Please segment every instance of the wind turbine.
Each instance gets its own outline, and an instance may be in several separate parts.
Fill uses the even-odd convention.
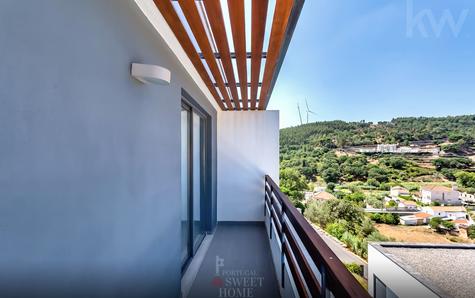
[[[301,113],[301,112],[298,102],[297,105],[300,121],[300,124],[303,125]]]
[[[308,104],[307,99],[305,99],[306,107],[307,110],[306,111],[307,115],[306,113],[307,119],[306,119],[307,121],[307,125],[309,122],[309,114],[317,115],[317,114],[310,110]]]

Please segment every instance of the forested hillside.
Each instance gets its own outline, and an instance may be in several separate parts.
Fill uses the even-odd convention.
[[[458,186],[461,191],[475,193],[475,115],[434,118],[398,118],[388,122],[373,123],[334,121],[313,123],[281,130],[280,163],[280,186],[283,192],[288,194],[294,204],[303,210],[306,218],[346,244],[351,251],[365,258],[367,254],[367,242],[392,240],[388,236],[380,233],[375,227],[375,223],[394,225],[399,224],[399,216],[395,214],[376,214],[370,217],[364,215],[361,209],[367,206],[374,208],[392,207],[393,201],[386,203],[384,198],[388,196],[390,188],[397,185],[405,187],[412,194],[406,198],[417,196],[422,186],[429,184],[451,186]],[[310,198],[323,189],[334,196],[337,200],[315,200]],[[379,150],[377,144],[383,144]]]
[[[457,181],[460,187],[474,189],[475,181],[467,183],[467,176],[469,181],[475,179],[473,158],[475,158],[475,115],[462,116],[433,118],[422,117],[418,118],[398,118],[388,122],[373,123],[334,121],[313,123],[281,130],[281,146],[280,150],[281,168],[281,180],[283,189],[297,202],[302,198],[305,186],[314,183],[344,185],[358,181],[363,188],[370,189],[388,190],[390,186],[403,183],[444,182]],[[440,154],[421,154],[417,155],[405,154],[361,154],[357,149],[347,150],[353,146],[374,145],[376,144],[396,144],[410,148],[428,146],[441,150]],[[310,185],[306,189],[313,189]]]
[[[348,146],[377,144],[386,143],[395,143],[406,144],[417,141],[431,141],[438,143],[448,140],[455,142],[462,141],[473,143],[475,139],[475,115],[466,115],[468,116],[445,117],[434,118],[420,117],[396,118],[389,122],[370,123],[360,122],[349,122],[339,121],[317,122],[289,128],[281,129],[281,148],[284,149],[290,146],[300,146],[308,144],[318,146],[332,148]]]

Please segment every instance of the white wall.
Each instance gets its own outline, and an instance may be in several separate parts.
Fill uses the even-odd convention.
[[[368,245],[368,268],[369,272],[368,277],[368,291],[372,297],[374,294],[374,274],[389,288],[399,297],[403,298],[422,297],[438,297],[438,296],[391,260],[384,255],[371,245]]]
[[[429,203],[433,201],[437,201],[443,203],[457,203],[459,202],[460,192],[456,191],[446,191],[448,192],[440,191],[429,191],[423,190],[422,192],[422,196],[423,202]]]
[[[218,112],[217,151],[218,166],[217,173],[217,193],[217,213],[218,221],[262,221],[264,217],[264,178],[267,173],[277,182],[279,174],[279,111],[243,111],[241,112]]]

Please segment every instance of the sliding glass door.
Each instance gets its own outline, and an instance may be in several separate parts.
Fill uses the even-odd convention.
[[[191,106],[183,103],[181,113],[181,215],[182,247],[182,266],[185,266],[196,251],[204,237],[203,217],[204,219],[206,194],[205,187],[205,181],[207,169],[206,164],[206,148],[207,144],[206,127],[206,117]]]
[[[181,257],[182,265],[184,265],[190,257],[190,253],[188,240],[190,236],[189,207],[189,202],[191,197],[190,192],[190,187],[191,183],[190,176],[191,176],[190,169],[191,167],[190,162],[191,158],[190,153],[191,152],[190,145],[191,131],[190,129],[191,117],[190,111],[182,107],[181,114],[181,238],[182,242]]]

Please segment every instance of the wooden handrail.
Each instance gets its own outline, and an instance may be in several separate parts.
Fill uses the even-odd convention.
[[[281,243],[283,260],[285,258],[290,269],[290,273],[295,282],[300,296],[323,297],[327,297],[327,289],[336,297],[370,297],[368,293],[359,283],[303,216],[293,205],[285,194],[280,189],[270,176],[266,175],[265,180],[265,209],[269,209],[270,229],[271,236],[273,224],[277,229]],[[307,251],[309,256],[316,266],[321,276],[320,283],[309,265],[309,261],[298,243],[297,238],[298,238]],[[281,210],[273,207],[274,196],[281,205]],[[291,224],[295,233],[288,226],[287,221]],[[302,285],[302,281],[306,283],[306,288]],[[308,289],[311,293],[306,293]]]

